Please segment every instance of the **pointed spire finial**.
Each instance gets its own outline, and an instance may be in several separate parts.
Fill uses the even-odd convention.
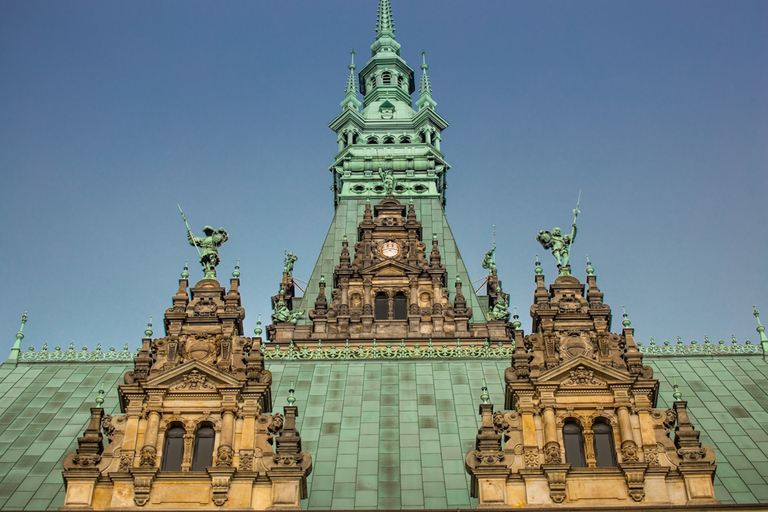
[[[153,326],[152,322],[153,316],[151,315],[149,321],[147,325],[147,329],[144,332],[146,338],[150,338],[153,334],[152,327]]]
[[[379,0],[376,29],[376,39],[371,47],[372,57],[379,53],[393,53],[400,56],[400,45],[395,39],[395,31],[390,0]]]
[[[592,267],[589,255],[588,254],[586,255],[587,259],[587,266],[586,271],[587,275],[594,275],[594,268]]]
[[[519,320],[519,316],[517,313],[517,309],[515,305],[514,310],[512,326],[515,330],[519,329],[521,325],[521,323]]]
[[[354,72],[356,66],[354,62],[355,51],[353,48],[350,53],[351,55],[351,62],[349,65],[350,73],[348,77],[345,89],[345,98],[341,103],[342,109],[347,109],[358,110],[361,104],[357,97],[358,90],[357,89],[357,83]]]
[[[425,107],[435,108],[437,104],[432,97],[432,90],[429,78],[427,72],[428,66],[426,62],[426,50],[422,50],[422,65],[421,63],[422,74],[419,91],[419,98],[416,103],[417,107],[421,109]]]
[[[102,383],[99,390],[98,391],[98,395],[95,401],[97,405],[97,407],[101,407],[104,402],[104,398],[105,392],[103,388],[103,383]]]
[[[240,268],[239,263],[240,259],[238,259],[234,269],[232,273],[232,277],[235,278],[239,278],[241,274],[240,272]]]
[[[543,270],[541,266],[540,265],[538,254],[536,254],[535,269],[535,274],[537,275],[541,275],[543,272]]]
[[[183,279],[187,279],[189,277],[188,266],[188,260],[185,260],[185,262],[183,270],[181,274],[181,278]]]
[[[376,31],[377,35],[377,40],[385,36],[388,36],[394,39],[394,34],[395,30],[391,7],[389,0],[379,0],[379,4],[378,11]]]
[[[26,323],[28,318],[26,310],[21,317],[21,325],[19,330],[15,336],[16,340],[13,345],[11,351],[10,355],[9,360],[18,361],[19,356],[21,352],[21,341],[24,337],[23,328]]]
[[[624,305],[622,305],[623,317],[622,324],[625,328],[629,328],[631,324],[631,322],[628,318],[628,314],[627,313]]]
[[[675,383],[673,386],[674,393],[673,391],[673,397],[675,401],[680,401],[682,398],[682,394],[679,390],[679,386]]]
[[[256,327],[254,330],[254,333],[256,337],[260,337],[263,331],[261,325],[261,313],[260,315],[259,313],[257,322]]]
[[[753,314],[756,318],[758,325],[756,329],[760,336],[760,340],[764,345],[768,343],[768,337],[765,333],[765,326],[761,323],[759,315],[759,311],[756,309],[756,305],[753,305]]]

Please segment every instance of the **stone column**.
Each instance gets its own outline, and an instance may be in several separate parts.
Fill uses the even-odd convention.
[[[557,426],[554,406],[551,404],[543,404],[542,419],[543,424],[545,445],[544,449],[545,453],[545,463],[550,464],[560,464],[562,461],[559,441],[557,433]]]
[[[160,417],[160,412],[154,409],[149,411],[148,415],[147,426],[145,430],[144,445],[141,450],[140,461],[140,467],[154,467],[156,464],[157,442]]]
[[[617,412],[621,442],[622,462],[638,462],[637,446],[634,440],[629,409],[629,404],[617,404]]]
[[[237,410],[237,405],[224,405],[222,412],[222,429],[221,427],[219,446],[217,452],[217,457],[216,466],[232,466],[233,462],[234,452],[233,448],[234,440],[235,413]]]

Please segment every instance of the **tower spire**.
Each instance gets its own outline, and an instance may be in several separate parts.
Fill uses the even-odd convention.
[[[437,104],[432,97],[432,89],[427,72],[428,66],[426,62],[426,50],[422,50],[422,61],[421,68],[423,72],[421,79],[419,91],[419,98],[416,103],[419,110],[425,107],[429,107],[434,109]]]
[[[400,45],[395,39],[395,31],[390,0],[379,0],[376,30],[376,40],[371,47],[372,53],[372,57],[379,53],[394,53],[399,56],[400,54]]]
[[[341,103],[342,109],[350,109],[357,110],[361,104],[357,97],[357,85],[354,72],[356,68],[354,61],[355,51],[353,48],[350,52],[351,56],[351,62],[349,65],[350,72],[345,89],[345,98]]]

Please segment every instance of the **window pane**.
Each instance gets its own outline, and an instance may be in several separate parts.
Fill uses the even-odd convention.
[[[181,467],[183,456],[183,437],[186,432],[184,428],[176,426],[167,430],[164,444],[162,466],[162,471],[181,471]]]
[[[380,320],[384,320],[388,319],[388,300],[386,296],[382,294],[380,294],[375,297],[375,319]]]
[[[394,319],[407,319],[407,301],[405,296],[401,294],[397,294],[394,298]]]
[[[613,440],[613,436],[611,426],[605,423],[600,422],[593,425],[594,439],[594,448],[597,467],[616,467],[616,459],[615,446]]]
[[[583,439],[581,428],[576,423],[568,422],[563,427],[563,432],[564,446],[566,454],[566,463],[571,464],[573,468],[580,467],[586,467]]]
[[[195,440],[194,456],[191,471],[205,471],[205,468],[212,465],[212,461],[215,435],[213,428],[209,427],[201,427],[197,432]]]

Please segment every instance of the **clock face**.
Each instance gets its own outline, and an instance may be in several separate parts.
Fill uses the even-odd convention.
[[[384,243],[380,248],[380,253],[384,256],[389,258],[397,256],[399,254],[400,250],[399,246],[394,242],[390,241]]]

